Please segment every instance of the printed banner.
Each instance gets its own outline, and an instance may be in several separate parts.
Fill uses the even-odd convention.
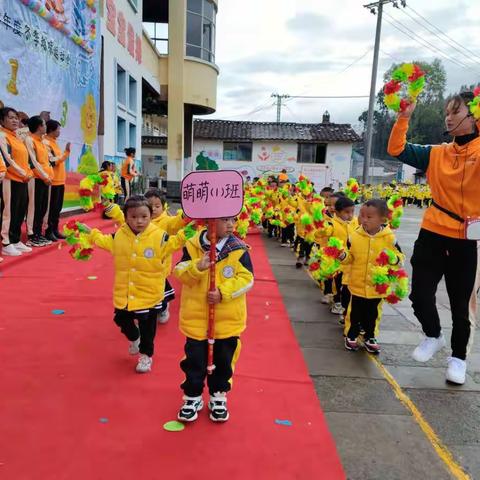
[[[58,121],[62,124],[61,146],[70,141],[72,145],[71,154],[66,164],[68,172],[64,207],[78,205],[78,184],[82,175],[98,171],[97,121],[98,117],[100,82],[100,54],[101,42],[98,0],[0,0],[0,100],[5,106],[9,106],[30,116],[37,115],[42,111],[50,112],[50,118]]]

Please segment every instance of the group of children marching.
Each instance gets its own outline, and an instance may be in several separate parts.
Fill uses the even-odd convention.
[[[329,305],[331,313],[339,316],[339,321],[344,327],[344,345],[348,351],[357,351],[362,344],[368,352],[377,354],[381,351],[377,339],[384,300],[388,295],[387,290],[377,289],[372,279],[379,258],[383,252],[390,252],[389,265],[394,268],[403,262],[404,256],[389,225],[390,211],[386,199],[371,198],[361,205],[356,216],[356,198],[361,189],[358,185],[355,193],[336,191],[329,187],[323,188],[317,195],[308,179],[303,178],[295,185],[269,177],[267,185],[262,186],[266,212],[263,226],[267,229],[269,237],[277,237],[284,247],[291,246],[297,256],[296,267],[308,266],[311,271],[319,269],[317,259],[322,251],[328,249],[329,239],[334,238],[340,241],[335,253],[339,268],[333,269],[319,281],[322,303]]]
[[[234,234],[235,218],[216,219],[216,290],[209,292],[210,240],[207,228],[195,229],[181,211],[175,216],[167,214],[165,197],[158,189],[152,189],[145,194],[132,196],[127,199],[122,209],[114,203],[104,202],[104,213],[120,225],[114,235],[106,235],[97,230],[83,226],[91,243],[112,253],[114,259],[115,275],[113,291],[114,322],[129,341],[128,353],[139,357],[136,369],[138,373],[151,372],[157,323],[165,323],[168,319],[168,302],[173,299],[174,291],[167,278],[172,271],[172,253],[184,249],[181,259],[172,272],[182,285],[179,319],[179,328],[186,338],[184,350],[185,354],[180,366],[186,376],[182,384],[184,402],[178,413],[179,421],[195,421],[204,404],[202,396],[206,377],[210,396],[208,406],[210,420],[223,423],[229,419],[226,394],[231,388],[233,373],[241,348],[240,336],[246,326],[246,294],[253,285],[253,270],[248,247]],[[214,371],[207,377],[207,360],[208,344],[207,337],[209,304],[215,304],[215,343],[213,349]]]

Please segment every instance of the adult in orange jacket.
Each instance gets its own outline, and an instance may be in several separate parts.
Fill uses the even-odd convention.
[[[476,282],[478,263],[477,240],[474,235],[467,233],[470,218],[480,218],[480,203],[478,193],[478,186],[480,178],[480,140],[478,128],[469,111],[468,103],[474,98],[471,91],[454,96],[447,102],[445,121],[447,131],[453,138],[453,142],[430,146],[414,145],[406,141],[409,120],[415,109],[415,103],[400,114],[392,130],[388,147],[388,153],[404,163],[426,172],[432,195],[433,203],[426,211],[411,261],[413,267],[411,300],[413,308],[426,336],[413,353],[414,360],[425,362],[445,346],[436,304],[436,293],[439,282],[444,276],[450,302],[453,325],[451,341],[452,355],[448,360],[447,381],[456,384],[464,384],[466,375],[466,356],[473,337],[474,324],[476,317]]]

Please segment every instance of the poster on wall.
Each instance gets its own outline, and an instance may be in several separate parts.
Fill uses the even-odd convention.
[[[67,162],[67,181],[64,207],[78,205],[78,183],[83,174],[93,173],[98,170],[97,124],[99,103],[100,65],[100,48],[101,42],[98,0],[0,0],[0,101],[6,106],[10,106],[31,116],[50,111],[50,118],[58,121],[62,124],[61,145],[71,141],[71,154]]]

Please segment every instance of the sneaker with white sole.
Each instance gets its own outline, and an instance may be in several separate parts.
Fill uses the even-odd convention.
[[[137,340],[133,341],[131,341],[129,347],[128,351],[130,355],[137,355],[139,352],[140,336]]]
[[[152,363],[153,362],[152,358],[144,354],[141,354],[139,358],[138,363],[136,367],[136,372],[139,373],[147,373],[151,371]]]
[[[466,373],[467,365],[466,361],[460,359],[455,357],[449,357],[447,361],[448,365],[446,373],[446,381],[453,384],[458,385],[463,385],[466,380]]]
[[[203,400],[201,396],[195,397],[190,397],[185,395],[183,397],[184,403],[177,415],[177,419],[181,421],[191,422],[196,420],[198,417],[198,412],[201,411],[204,405]]]
[[[39,235],[39,241],[45,245],[45,246],[49,245],[53,243],[52,240],[48,239],[42,235]]]
[[[381,348],[376,339],[374,338],[369,338],[371,339],[364,340],[364,346],[367,351],[368,352],[374,354],[378,354],[381,352]]]
[[[168,321],[170,316],[168,304],[164,311],[162,311],[158,313],[157,318],[157,322],[160,324],[166,324]]]
[[[212,396],[211,394],[208,406],[210,413],[209,417],[212,421],[217,422],[226,422],[229,418],[229,413],[227,407],[227,398],[225,392],[217,392]]]
[[[323,304],[328,305],[332,303],[333,301],[333,295],[331,294],[325,294],[322,292],[321,291],[320,302]]]
[[[334,303],[331,308],[330,310],[332,314],[341,315],[344,313],[344,310],[341,303]]]
[[[356,340],[352,340],[347,337],[345,337],[345,342],[344,344],[346,349],[354,352],[359,350],[359,345],[357,341]]]
[[[12,245],[17,249],[17,250],[23,253],[31,252],[32,250],[33,249],[20,242],[17,243]]]
[[[2,250],[2,254],[6,256],[21,256],[22,254],[22,252],[16,249],[14,245],[12,244],[10,244],[6,246],[3,246]]]
[[[38,236],[32,235],[30,235],[26,243],[26,246],[31,247],[43,247],[44,245],[44,243],[40,240]]]
[[[432,358],[435,354],[446,346],[446,342],[442,333],[438,338],[432,337],[425,337],[419,345],[415,349],[412,354],[413,359],[419,362],[426,362]]]

